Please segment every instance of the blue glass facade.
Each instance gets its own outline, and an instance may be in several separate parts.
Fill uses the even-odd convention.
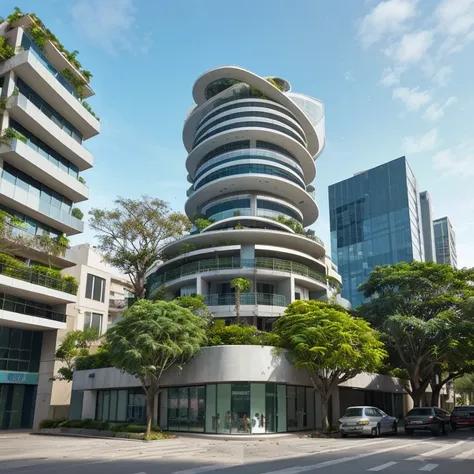
[[[369,276],[375,266],[393,264],[401,261],[424,260],[421,226],[419,196],[415,178],[405,158],[405,156],[359,174],[329,187],[330,226],[332,258],[338,267],[343,283],[342,296],[350,300],[354,308],[363,303],[363,296],[357,289]]]

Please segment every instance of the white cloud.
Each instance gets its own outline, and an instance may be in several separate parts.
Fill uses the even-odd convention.
[[[454,148],[446,149],[436,154],[433,158],[433,163],[435,170],[442,172],[444,176],[453,176],[457,178],[474,178],[474,143],[470,143],[464,143]]]
[[[89,0],[80,0],[72,7],[72,12],[73,24],[77,30],[95,44],[111,54],[117,55],[120,50],[132,53],[146,53],[151,46],[151,35],[146,33],[140,38],[135,32],[136,18],[135,14],[136,10],[133,4],[133,0],[103,0],[99,1]]]
[[[463,36],[467,35],[474,24],[474,0],[445,0],[440,3],[435,12],[436,18],[437,16],[439,28],[441,33],[451,36]]]
[[[381,79],[380,80],[379,84],[385,87],[390,87],[399,84],[400,80],[400,75],[403,69],[399,68],[394,68],[388,67],[383,70]]]
[[[404,103],[408,110],[413,111],[419,110],[422,107],[430,103],[432,99],[430,93],[427,91],[419,91],[419,87],[411,89],[404,87],[399,87],[394,90],[392,94],[392,98],[400,100]]]
[[[442,105],[436,102],[428,106],[423,116],[424,119],[430,121],[436,121],[444,115],[446,109],[457,101],[457,98],[454,96],[452,96]]]
[[[403,152],[410,154],[426,152],[430,151],[436,148],[438,144],[438,132],[436,127],[425,134],[417,136],[412,136],[404,137],[402,141]]]
[[[451,66],[443,66],[437,71],[433,77],[433,82],[437,85],[441,87],[446,87],[447,85],[451,80],[451,78],[453,70]]]
[[[351,82],[355,81],[355,78],[353,72],[351,70],[347,70],[344,76],[346,81]]]
[[[416,6],[417,0],[386,0],[375,6],[362,20],[360,24],[358,33],[363,45],[367,47],[376,42],[386,35],[402,32],[404,29],[406,21],[415,16],[416,12]]]
[[[414,33],[408,33],[404,35],[398,44],[388,48],[386,54],[393,57],[398,63],[405,64],[412,64],[417,63],[424,57],[434,41],[434,33],[428,29]]]

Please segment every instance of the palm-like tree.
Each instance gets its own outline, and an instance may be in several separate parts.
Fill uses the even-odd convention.
[[[244,278],[236,278],[231,281],[231,288],[235,288],[235,305],[237,325],[240,323],[240,315],[241,297],[241,293],[248,292],[250,289],[250,281]]]

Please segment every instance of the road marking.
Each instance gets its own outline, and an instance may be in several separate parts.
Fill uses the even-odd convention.
[[[434,469],[440,465],[436,464],[426,464],[426,465],[420,468],[419,471],[426,471],[430,472],[434,470]]]
[[[469,451],[466,451],[457,455],[452,458],[453,460],[457,460],[461,461],[466,459],[470,456],[474,454],[474,449],[473,449]]]
[[[393,465],[397,464],[397,462],[388,462],[388,463],[368,469],[368,471],[380,471]]]
[[[438,448],[434,450],[423,453],[419,455],[405,459],[409,461],[414,460],[423,460],[427,457],[431,457],[442,452],[449,450],[466,443],[466,441],[460,441],[458,442],[453,444],[449,444],[440,448]]]
[[[235,464],[231,465],[213,465],[203,466],[198,468],[194,468],[186,470],[173,472],[172,474],[198,474],[223,469],[227,469],[233,467],[239,466],[241,464]]]
[[[381,449],[373,452],[361,454],[353,456],[331,460],[320,463],[314,465],[304,466],[296,466],[281,470],[273,471],[269,471],[261,474],[299,474],[300,472],[304,472],[322,468],[343,463],[368,457],[388,452],[399,450],[419,444],[425,443],[423,440],[418,442],[412,442],[408,444],[387,448]]]

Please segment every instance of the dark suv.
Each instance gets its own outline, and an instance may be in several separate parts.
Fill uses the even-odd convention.
[[[474,406],[459,406],[455,407],[451,415],[450,421],[452,429],[455,430],[462,427],[474,427]]]
[[[450,415],[446,411],[436,407],[428,407],[424,408],[414,408],[410,410],[404,419],[405,423],[405,434],[412,435],[416,431],[420,430],[427,431],[431,431],[434,435],[446,434],[448,430],[450,422]]]

